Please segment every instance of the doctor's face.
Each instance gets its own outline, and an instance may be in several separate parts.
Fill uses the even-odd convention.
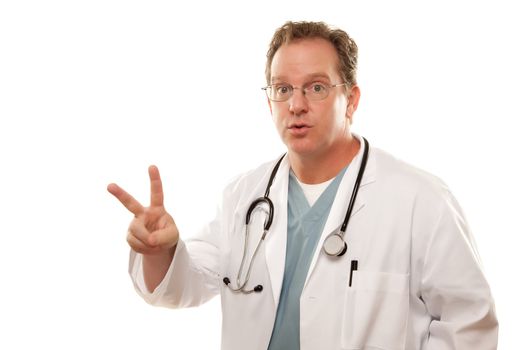
[[[288,100],[280,102],[268,100],[274,122],[282,140],[287,147],[289,152],[301,157],[322,156],[344,142],[348,138],[351,119],[359,99],[359,87],[340,86],[328,88],[328,97],[319,100],[310,98],[302,92],[304,88],[315,94],[321,85],[328,87],[343,83],[339,70],[339,59],[335,48],[329,41],[319,38],[310,38],[293,41],[280,47],[277,51],[273,59],[270,72],[272,86],[278,85],[283,92],[288,90],[281,85],[288,85],[294,88],[292,94]]]

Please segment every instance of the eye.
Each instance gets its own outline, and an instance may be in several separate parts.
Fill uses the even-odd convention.
[[[290,91],[291,87],[288,85],[275,85],[274,88],[276,93],[280,95],[287,95]]]
[[[318,94],[323,94],[327,89],[327,88],[324,84],[318,83],[314,83],[308,88],[313,92],[311,93]]]

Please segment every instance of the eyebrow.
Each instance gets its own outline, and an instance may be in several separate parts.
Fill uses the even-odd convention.
[[[323,73],[311,73],[313,74],[309,74],[306,76],[306,80],[313,80],[318,78],[322,78],[328,80],[330,80],[327,74]],[[276,81],[284,81],[288,80],[281,76],[274,76],[276,77],[272,77],[271,80],[272,83]]]

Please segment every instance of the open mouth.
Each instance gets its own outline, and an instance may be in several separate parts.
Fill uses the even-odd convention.
[[[302,136],[306,135],[308,131],[311,127],[309,125],[303,124],[294,124],[290,126],[289,125],[288,129],[291,134],[298,136]]]
[[[293,125],[292,125],[288,128],[291,129],[296,130],[300,130],[309,128],[309,126],[305,124],[295,124]]]

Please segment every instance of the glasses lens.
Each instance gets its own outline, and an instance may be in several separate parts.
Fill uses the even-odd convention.
[[[305,96],[310,100],[321,100],[327,97],[328,95],[329,90],[329,86],[326,85],[321,83],[315,83],[309,86],[308,86],[304,89],[305,93]]]
[[[270,86],[267,90],[269,98],[274,101],[278,101],[279,102],[288,100],[293,93],[293,87],[289,85],[285,84],[275,84]]]

